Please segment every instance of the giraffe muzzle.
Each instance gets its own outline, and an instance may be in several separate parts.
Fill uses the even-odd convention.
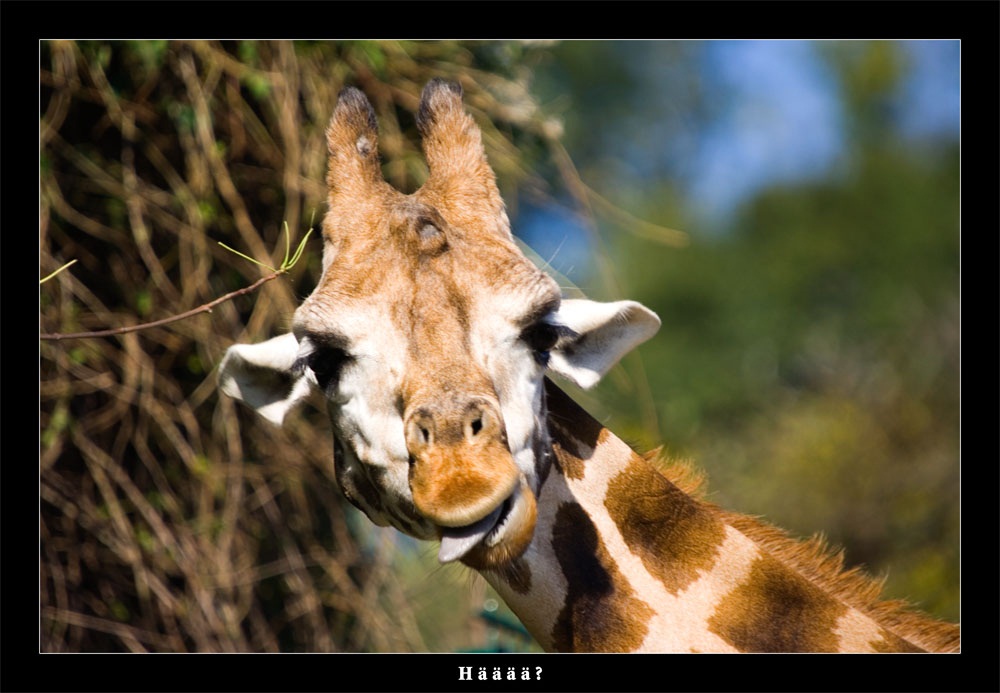
[[[438,560],[445,562],[461,559],[481,564],[488,555],[508,555],[513,551],[502,548],[511,536],[531,535],[534,523],[534,499],[508,448],[498,405],[488,399],[475,397],[464,401],[453,401],[412,408],[404,418],[405,436],[411,459],[409,480],[413,503],[422,515],[437,526],[442,541]],[[524,550],[521,541],[514,552]]]
[[[496,510],[512,494],[518,483],[520,475],[507,446],[499,410],[494,404],[482,398],[475,398],[462,402],[448,402],[414,408],[404,419],[406,441],[411,460],[409,479],[413,502],[419,511],[429,520],[442,527],[464,527],[479,522]]]

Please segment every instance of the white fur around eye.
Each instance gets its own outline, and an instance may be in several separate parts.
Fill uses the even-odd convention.
[[[318,387],[317,380],[315,374],[310,366],[310,358],[315,352],[315,348],[308,337],[304,337],[298,341],[299,347],[293,366],[293,371],[299,372],[303,378],[313,386]]]
[[[474,335],[470,356],[483,370],[491,381],[499,402],[509,449],[519,469],[533,485],[535,478],[534,439],[538,432],[545,368],[538,361],[535,355],[520,337],[522,331],[516,322],[504,320],[499,316],[491,316]]]

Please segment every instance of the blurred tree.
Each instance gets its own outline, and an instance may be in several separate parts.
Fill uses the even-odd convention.
[[[690,231],[691,246],[678,250],[639,239],[630,227],[605,218],[597,247],[605,242],[616,262],[618,286],[599,285],[594,276],[579,280],[600,292],[639,299],[659,312],[664,328],[617,377],[582,397],[618,430],[647,447],[666,442],[670,450],[693,458],[708,470],[713,500],[727,507],[761,515],[801,536],[821,530],[847,549],[847,560],[888,575],[887,594],[912,599],[941,617],[958,619],[959,553],[959,161],[957,139],[924,147],[901,137],[893,103],[910,66],[898,44],[890,41],[816,44],[841,98],[847,149],[824,177],[770,186],[744,205],[726,229],[709,231],[683,200],[680,168],[667,166],[623,182],[619,175],[624,165],[605,165],[604,160],[629,150],[629,132],[618,129],[615,137],[574,139],[592,121],[589,109],[608,110],[591,83],[567,112],[567,147],[590,186],[628,202],[633,215]],[[575,71],[615,82],[626,69],[614,60],[647,65],[662,47],[640,44],[601,48],[599,71],[580,45],[554,51],[559,75]],[[665,98],[649,95],[647,82],[638,94],[627,90],[610,100],[621,116],[644,100],[670,103],[706,129],[733,104],[714,101],[710,90],[681,89]],[[655,104],[646,114],[668,139],[692,137],[684,118],[660,119]],[[658,441],[643,398],[636,395],[640,378],[648,384],[663,433]],[[690,69],[704,46],[687,44],[672,57]]]

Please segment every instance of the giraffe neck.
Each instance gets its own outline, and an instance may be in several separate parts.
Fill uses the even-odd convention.
[[[547,392],[554,464],[539,493],[536,537],[525,554],[502,574],[486,572],[485,576],[543,647],[549,651],[671,652],[919,651],[957,642],[957,627],[933,624],[947,633],[930,638],[900,637],[887,626],[915,616],[876,620],[871,611],[850,605],[790,566],[788,559],[747,534],[748,519],[722,512],[681,491],[653,466],[597,422],[550,382]]]

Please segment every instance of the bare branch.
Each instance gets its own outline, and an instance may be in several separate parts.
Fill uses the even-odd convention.
[[[261,278],[249,286],[229,293],[210,302],[183,313],[147,323],[104,330],[64,334],[56,333],[40,334],[40,339],[57,341],[71,339],[92,338],[124,334],[161,326],[182,320],[204,312],[210,312],[215,306],[239,296],[251,293],[265,283],[274,279],[281,275],[286,273],[287,269],[281,269],[270,275]]]

